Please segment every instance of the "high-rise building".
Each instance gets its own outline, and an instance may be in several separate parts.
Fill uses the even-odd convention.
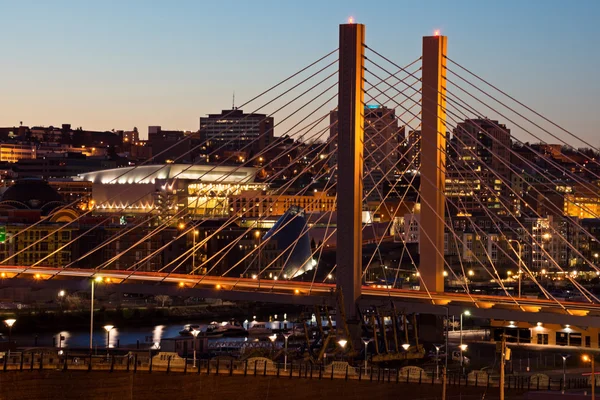
[[[456,157],[448,167],[448,171],[459,170],[466,181],[477,182],[478,189],[474,192],[487,207],[498,214],[507,214],[507,207],[510,211],[513,206],[508,194],[511,186],[510,155],[511,142],[510,131],[505,125],[498,122],[485,119],[469,119],[458,124],[453,131],[453,143],[456,147]],[[480,208],[479,201],[475,207]],[[470,210],[463,210],[470,213]]]
[[[164,130],[159,126],[148,126],[148,140],[153,158],[153,162],[158,164],[163,163],[177,163],[194,161],[194,153],[189,139],[186,138],[183,131],[168,130]]]
[[[420,168],[421,160],[421,130],[412,130],[408,132],[407,139],[405,143],[404,159],[403,162],[407,167],[410,165],[410,169],[417,170]]]
[[[200,117],[200,127],[199,132],[201,141],[208,141],[208,145],[214,149],[218,149],[240,151],[252,151],[256,152],[263,149],[273,142],[274,136],[274,121],[272,117],[267,117],[265,114],[245,113],[240,109],[233,109],[231,110],[224,110],[219,114],[210,114],[206,117]]]

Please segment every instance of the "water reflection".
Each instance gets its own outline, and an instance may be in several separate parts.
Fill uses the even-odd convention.
[[[156,349],[160,348],[160,343],[164,333],[165,327],[164,325],[158,325],[154,327],[152,339],[153,347],[158,348]]]
[[[119,329],[115,327],[110,328],[112,329],[107,330],[106,335],[105,345],[109,348],[112,348],[119,347]]]
[[[68,343],[71,337],[71,334],[67,331],[60,331],[54,338],[55,346],[60,348],[69,346],[68,345]]]

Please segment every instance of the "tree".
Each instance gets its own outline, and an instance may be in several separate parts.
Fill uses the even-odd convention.
[[[81,309],[82,307],[82,301],[80,297],[76,294],[70,294],[72,295],[67,295],[63,302],[65,302],[68,309]]]
[[[172,302],[171,298],[167,295],[158,295],[154,297],[154,298],[156,302],[161,303],[161,307],[164,307],[166,302],[170,304]]]

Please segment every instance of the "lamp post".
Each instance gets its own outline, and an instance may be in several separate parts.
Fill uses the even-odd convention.
[[[275,353],[275,342],[277,338],[277,336],[278,335],[274,334],[268,337],[271,341],[272,345],[272,357],[274,357]]]
[[[110,343],[110,331],[115,327],[112,325],[106,325],[103,327],[107,333],[106,346],[107,350],[106,355],[107,353],[107,359],[108,361],[110,357],[109,353]]]
[[[258,287],[260,288],[260,284],[261,266],[261,240],[260,231],[256,230],[258,231],[255,231],[255,236],[258,241],[258,257],[257,255],[258,260],[257,262],[258,266],[257,271]]]
[[[583,355],[583,357],[582,358],[584,362],[590,362],[591,364],[591,379],[592,377],[591,386],[591,400],[595,400],[595,361],[593,355]]]
[[[564,394],[564,390],[566,383],[566,360],[571,356],[568,354],[563,354],[565,355],[561,355],[561,356],[563,360],[563,379],[562,390],[562,394]]]
[[[442,345],[434,345],[434,346],[436,350],[436,380],[439,380],[439,350],[444,346]]]
[[[92,280],[91,283],[91,295],[90,316],[90,337],[89,344],[90,352],[92,352],[93,348],[93,334],[94,304],[94,300],[95,284],[98,283],[102,282],[102,277],[98,276]]]
[[[194,228],[192,237],[193,235],[192,260],[192,274],[195,274],[195,267],[196,249],[196,237],[199,233],[199,230],[195,229]]]
[[[460,347],[459,345],[460,351],[460,363],[462,372],[464,373],[463,352],[464,351],[465,351],[467,346],[463,344],[463,315],[467,316],[471,315],[470,311],[466,310],[460,314]]]
[[[367,363],[368,359],[368,344],[373,340],[371,339],[366,339],[368,340],[363,339],[363,342],[365,346],[365,372],[367,371],[368,365]]]
[[[63,306],[64,298],[66,294],[65,290],[61,290],[58,292],[58,296],[61,310],[63,309]]]
[[[521,270],[522,262],[522,244],[519,240],[511,239],[506,240],[510,243],[514,242],[517,243],[518,249],[518,296],[520,299],[521,295],[521,282],[522,268]]]
[[[467,344],[462,344],[459,346],[460,350],[460,355],[461,361],[460,359],[461,370],[464,375],[464,359],[463,352],[465,352],[467,350],[468,346]]]
[[[9,337],[8,339],[9,343],[9,347],[11,342],[12,327],[16,321],[16,319],[7,319],[5,320],[4,321],[5,325],[9,328]]]
[[[287,371],[287,367],[288,349],[288,340],[291,335],[291,333],[283,333],[283,335],[285,343],[284,362],[284,371]]]
[[[193,345],[193,366],[195,369],[196,365],[196,340],[197,336],[199,333],[199,331],[195,329],[192,329],[191,332],[194,338]]]

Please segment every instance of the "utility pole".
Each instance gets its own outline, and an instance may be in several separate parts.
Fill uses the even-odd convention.
[[[505,383],[505,361],[507,357],[506,346],[506,338],[504,333],[502,334],[501,345],[501,356],[500,379],[499,385],[500,393],[500,400],[504,400],[505,399],[504,395]]]
[[[446,400],[446,395],[447,377],[447,371],[446,367],[443,368],[442,383],[442,400]]]
[[[591,384],[591,400],[595,400],[595,388],[596,384],[595,375],[595,360],[593,354],[591,357],[591,375],[592,379]]]

